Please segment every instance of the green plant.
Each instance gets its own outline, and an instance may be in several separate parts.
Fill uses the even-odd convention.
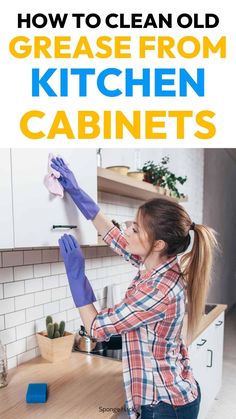
[[[53,323],[53,320],[51,316],[47,316],[46,318],[46,322],[47,334],[48,338],[52,339],[64,336],[65,328],[65,321],[61,321],[59,326],[57,322]]]
[[[168,165],[170,159],[167,155],[161,159],[161,163],[156,164],[152,161],[148,161],[144,163],[144,165],[142,169],[144,173],[144,181],[145,181],[154,185],[157,185],[164,188],[168,188],[172,193],[172,195],[178,198],[185,197],[184,193],[180,193],[177,187],[177,182],[182,185],[187,181],[187,176],[181,177],[183,176],[177,176],[169,170]]]

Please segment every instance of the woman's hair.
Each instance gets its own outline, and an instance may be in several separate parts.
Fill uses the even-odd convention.
[[[150,243],[150,249],[149,254],[151,253],[156,240],[163,240],[165,243],[165,247],[161,255],[171,257],[185,252],[189,246],[191,240],[189,232],[193,229],[194,239],[191,250],[181,257],[180,264],[182,274],[187,293],[188,311],[188,340],[194,335],[204,310],[205,302],[210,282],[210,276],[212,264],[213,250],[217,245],[215,233],[212,229],[204,225],[193,223],[189,216],[183,207],[176,202],[163,198],[158,198],[148,201],[140,206],[137,215],[149,237]]]

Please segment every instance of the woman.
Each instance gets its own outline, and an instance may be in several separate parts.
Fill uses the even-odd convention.
[[[61,174],[59,181],[86,218],[92,220],[94,225],[105,241],[113,250],[137,267],[138,271],[121,302],[113,307],[103,309],[98,313],[93,304],[95,297],[90,284],[84,272],[84,258],[76,240],[71,235],[64,235],[59,241],[60,249],[64,260],[73,298],[88,334],[99,341],[109,340],[112,335],[122,334],[122,352],[123,374],[126,396],[126,410],[131,419],[139,417],[143,419],[154,418],[197,419],[200,401],[200,388],[194,378],[190,365],[187,348],[181,335],[185,309],[186,296],[188,303],[188,340],[193,336],[203,312],[209,282],[213,248],[216,244],[215,236],[212,230],[204,225],[194,224],[182,206],[163,198],[154,199],[143,204],[139,209],[135,220],[127,229],[124,234],[103,215],[96,204],[78,185],[73,174],[61,158],[53,159],[52,167]],[[193,230],[194,239],[191,251],[183,255],[179,264],[177,256],[186,251],[190,243],[190,230]]]

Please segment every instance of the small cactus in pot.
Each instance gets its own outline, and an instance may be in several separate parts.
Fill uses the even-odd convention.
[[[57,322],[53,323],[53,320],[51,316],[47,316],[46,319],[46,324],[47,334],[48,338],[53,339],[60,337],[63,337],[65,332],[65,321],[61,321],[59,326]]]
[[[65,331],[65,321],[61,321],[60,324],[53,322],[52,316],[46,316],[46,330],[41,332],[37,333],[37,337],[40,350],[41,356],[51,362],[61,361],[70,357],[74,341],[74,334],[69,332]]]

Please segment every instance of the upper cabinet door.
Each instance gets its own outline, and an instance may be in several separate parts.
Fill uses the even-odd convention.
[[[50,150],[46,149],[28,150],[30,149],[14,149],[12,152],[12,171],[13,195],[15,247],[33,247],[58,246],[58,238],[65,233],[72,234],[78,239],[79,243],[85,245],[97,243],[97,234],[95,229],[91,222],[87,221],[77,208],[67,193],[61,198],[50,193],[44,185],[44,178],[48,171],[48,158]],[[53,149],[53,156],[58,155],[62,157],[74,173],[80,186],[97,202],[97,176],[96,153],[95,149],[88,150],[75,149],[71,150],[63,149]],[[66,226],[76,226],[72,229]],[[65,226],[61,228],[57,226]]]
[[[12,204],[12,200],[11,177],[11,170],[10,149],[1,149],[0,152],[0,249],[12,248],[14,247],[13,236],[13,227]]]

